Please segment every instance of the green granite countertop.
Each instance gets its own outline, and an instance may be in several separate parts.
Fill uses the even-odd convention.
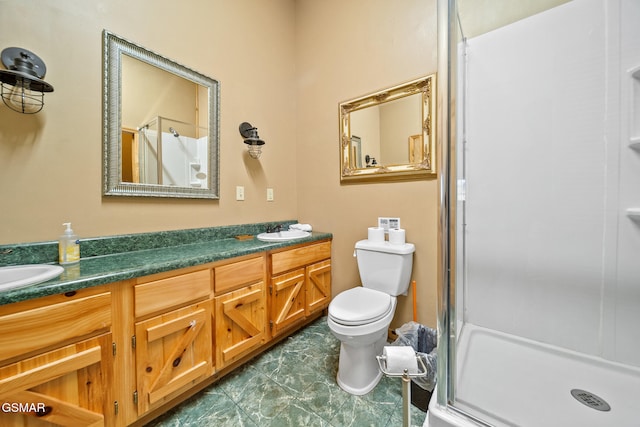
[[[263,242],[256,239],[240,240],[223,234],[218,238],[209,240],[121,252],[114,252],[82,258],[78,264],[65,268],[65,272],[58,278],[42,283],[21,288],[0,292],[0,305],[12,303],[36,298],[144,276],[212,262],[304,243],[332,238],[332,233],[312,232],[311,237],[276,243]],[[81,239],[81,256],[83,256],[83,243]],[[235,231],[251,231],[235,229]]]

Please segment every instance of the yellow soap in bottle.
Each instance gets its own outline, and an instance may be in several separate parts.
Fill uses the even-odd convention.
[[[68,265],[78,263],[80,259],[80,253],[79,240],[77,234],[76,236],[71,228],[71,223],[62,223],[66,228],[64,234],[59,239],[59,264],[64,265]]]

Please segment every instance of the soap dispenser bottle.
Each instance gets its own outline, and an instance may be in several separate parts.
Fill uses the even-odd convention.
[[[66,228],[64,234],[59,239],[59,264],[64,265],[68,265],[78,263],[80,259],[80,250],[78,236],[74,234],[73,230],[71,228],[71,223],[62,223]]]

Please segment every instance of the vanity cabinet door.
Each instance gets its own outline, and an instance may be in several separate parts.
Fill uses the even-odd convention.
[[[331,298],[331,259],[313,264],[306,268],[306,298],[305,315],[308,316],[320,310],[324,309],[329,305]]]
[[[270,258],[272,275],[269,289],[270,325],[272,337],[276,337],[288,330],[292,330],[314,314],[327,307],[331,298],[331,241],[302,245],[289,249],[277,250],[271,253]]]
[[[0,368],[0,400],[2,407],[0,414],[0,426],[62,426],[66,427],[89,426],[112,426],[116,424],[114,400],[112,394],[113,368],[113,353],[111,332],[93,338],[59,348]]]
[[[213,374],[212,349],[212,301],[208,300],[136,323],[135,328],[135,355],[136,359],[138,412],[139,415],[157,407]]]
[[[269,290],[271,300],[270,319],[270,324],[272,336],[276,336],[283,330],[289,326],[305,318],[305,269],[299,269],[288,273],[272,277],[271,284]]]
[[[264,281],[261,281],[237,290],[229,292],[215,298],[216,333],[216,367],[220,369],[243,356],[263,343],[265,339],[266,309],[266,295]]]

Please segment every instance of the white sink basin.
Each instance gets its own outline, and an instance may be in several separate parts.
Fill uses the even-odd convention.
[[[37,264],[30,264],[28,265],[12,266],[0,267],[0,291],[4,291],[27,286],[44,282],[59,276],[65,269],[59,265]]]
[[[262,233],[257,235],[257,239],[266,242],[279,242],[298,239],[304,238],[310,236],[311,234],[310,232],[299,230],[286,230],[284,231],[268,233]]]

